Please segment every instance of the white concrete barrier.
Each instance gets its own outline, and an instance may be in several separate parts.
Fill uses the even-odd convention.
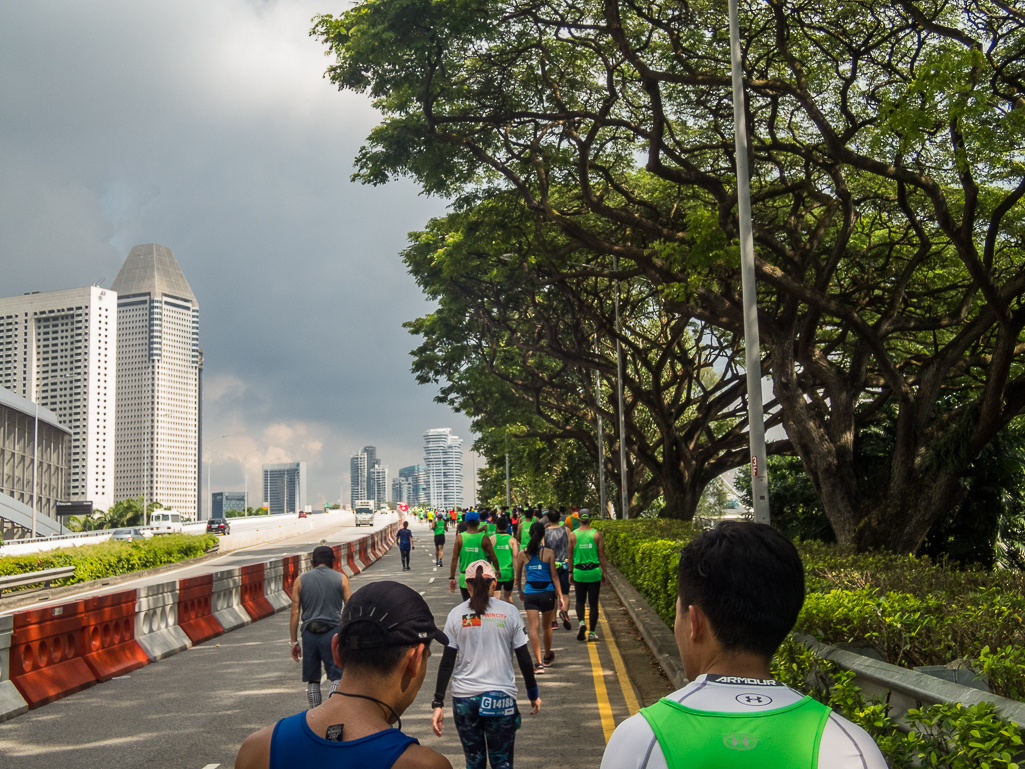
[[[284,563],[282,559],[275,559],[265,562],[264,591],[265,596],[277,612],[290,607],[291,603],[290,598],[283,590],[284,572]]]
[[[138,587],[137,594],[135,629],[135,638],[153,662],[193,647],[190,639],[178,625],[178,586],[176,581]]]
[[[10,664],[11,643],[13,631],[13,615],[0,616],[0,722],[7,720],[28,711],[28,705],[11,681],[9,676]]]
[[[261,521],[257,528],[221,537],[219,552],[224,553],[281,540],[303,533],[332,525],[344,524],[344,517],[338,513],[315,515],[304,519],[261,516]]]
[[[220,624],[226,633],[233,630],[251,623],[251,618],[241,605],[241,568],[236,568],[215,572],[213,576],[212,597],[213,616]]]

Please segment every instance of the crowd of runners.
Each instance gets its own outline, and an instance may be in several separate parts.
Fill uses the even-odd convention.
[[[601,532],[591,527],[592,512],[586,508],[515,507],[447,510],[414,509],[409,517],[429,527],[433,537],[434,566],[443,568],[448,557],[451,591],[458,589],[465,602],[471,598],[464,573],[471,563],[484,560],[493,567],[496,579],[496,595],[505,602],[520,601],[527,616],[527,630],[535,661],[533,666],[536,674],[542,674],[555,660],[551,639],[561,623],[566,632],[574,629],[569,613],[571,592],[575,596],[576,638],[582,642],[597,642],[598,607],[601,588],[607,571]],[[404,571],[410,568],[409,552],[415,545],[407,520],[400,531],[399,545]]]

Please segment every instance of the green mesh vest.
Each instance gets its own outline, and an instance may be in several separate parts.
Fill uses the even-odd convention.
[[[500,569],[499,576],[499,581],[506,582],[513,580],[513,563],[512,550],[510,542],[511,538],[509,534],[498,533],[496,537],[494,548],[496,556],[498,560]]]
[[[466,587],[465,576],[465,570],[473,561],[486,559],[481,543],[484,536],[483,532],[472,533],[468,532],[461,532],[462,542],[460,552],[459,575],[459,585],[464,588]]]
[[[601,582],[602,574],[597,546],[594,540],[596,531],[592,529],[579,529],[573,533],[577,539],[573,554],[573,580],[580,582]]]
[[[668,769],[818,769],[819,744],[831,710],[809,696],[790,706],[758,713],[726,713],[698,711],[664,698],[640,712],[653,730],[666,759]]]

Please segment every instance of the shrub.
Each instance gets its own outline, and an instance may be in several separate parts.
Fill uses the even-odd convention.
[[[72,578],[54,581],[53,585],[65,585],[130,573],[141,570],[174,563],[200,556],[217,543],[218,537],[212,534],[194,535],[175,534],[130,542],[108,542],[23,555],[7,556],[0,558],[0,576],[20,574],[52,568],[75,566],[75,574]]]

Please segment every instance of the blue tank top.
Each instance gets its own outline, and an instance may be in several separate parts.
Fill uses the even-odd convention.
[[[526,565],[525,586],[524,591],[527,595],[554,591],[550,570],[550,564],[542,560],[541,556],[545,548],[542,546]]]
[[[387,729],[357,740],[341,742],[329,741],[315,734],[307,724],[305,711],[277,722],[273,730],[270,751],[269,769],[302,769],[313,766],[323,769],[335,767],[359,767],[363,769],[389,769],[411,744],[419,744],[418,740],[408,736],[396,729]]]

